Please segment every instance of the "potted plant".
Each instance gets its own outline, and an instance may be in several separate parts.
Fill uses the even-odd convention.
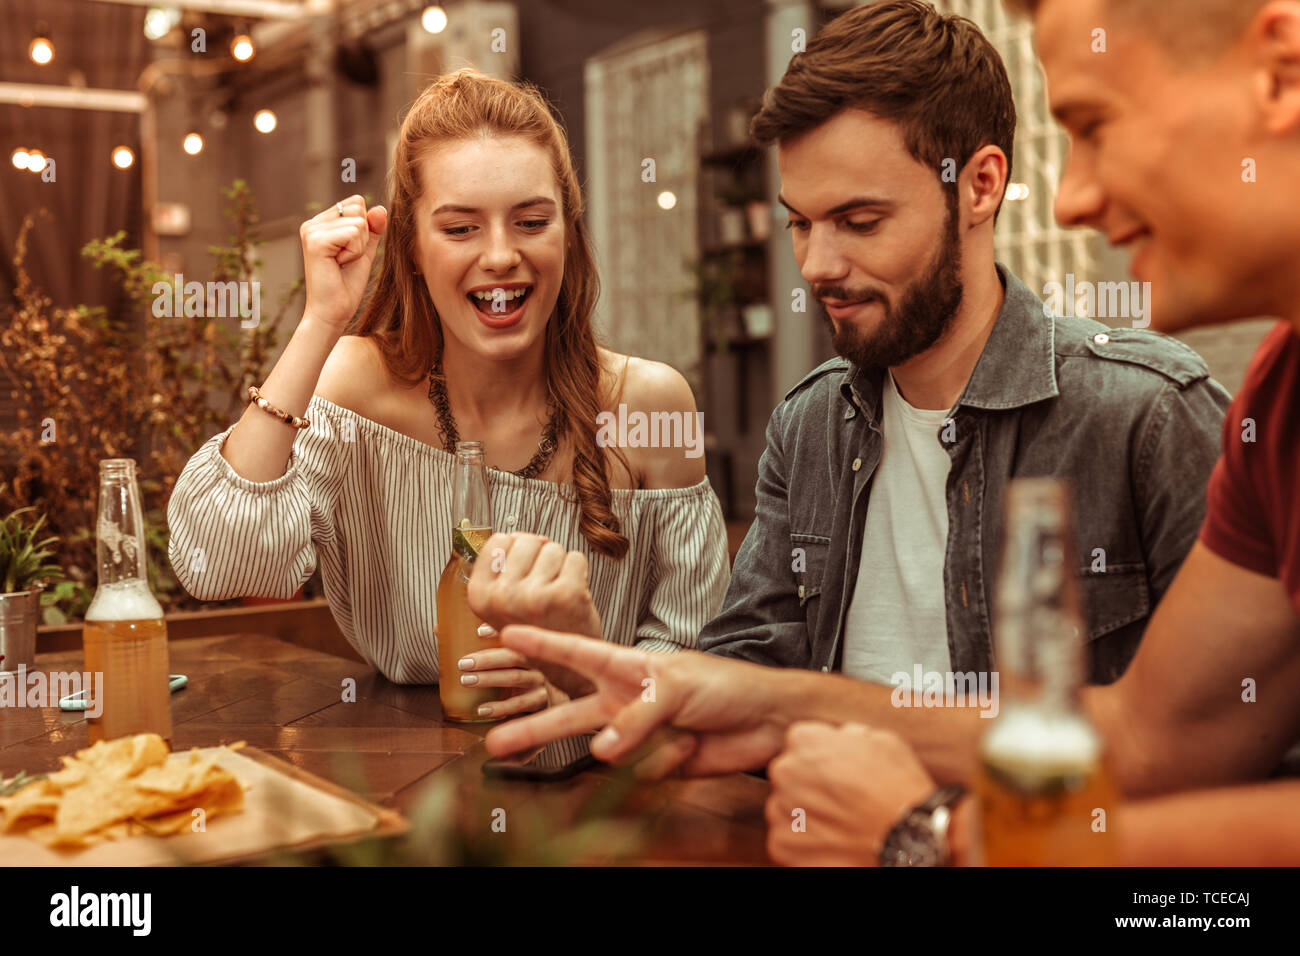
[[[772,209],[760,184],[748,178],[742,178],[723,190],[720,197],[727,208],[738,220],[738,224],[728,224],[725,228],[734,235],[730,238],[724,237],[724,242],[737,242],[743,240],[746,227],[750,240],[765,241],[770,237]]]
[[[741,267],[741,256],[734,249],[718,255],[705,256],[698,262],[687,261],[687,266],[695,275],[695,288],[686,294],[695,296],[700,307],[701,324],[717,352],[726,352],[733,333],[737,311],[736,277]]]
[[[47,583],[64,578],[60,567],[49,560],[54,552],[48,548],[59,540],[55,535],[38,541],[37,536],[46,518],[41,514],[33,523],[26,523],[22,514],[36,510],[29,505],[12,512],[0,522],[0,669],[13,670],[22,665],[32,666],[34,662],[39,597]]]

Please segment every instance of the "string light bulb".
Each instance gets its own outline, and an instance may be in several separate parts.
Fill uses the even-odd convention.
[[[254,117],[254,126],[260,132],[266,134],[271,132],[277,127],[277,118],[275,113],[268,109],[258,110]]]
[[[440,5],[432,5],[425,8],[421,16],[421,25],[426,32],[433,34],[441,33],[446,28],[448,21],[447,14]]]
[[[202,136],[196,132],[190,132],[184,137],[183,144],[184,151],[191,156],[200,154],[204,147],[204,142]]]
[[[27,150],[23,148],[19,148],[14,150],[11,156],[11,162],[16,169],[25,170],[28,168],[29,158],[29,154]]]
[[[134,162],[134,152],[128,147],[123,145],[115,148],[112,152],[112,161],[115,167],[124,170],[130,168]]]
[[[29,46],[29,56],[34,63],[44,66],[50,63],[54,57],[54,48],[49,36],[48,27],[43,23],[38,23]]]
[[[250,36],[246,34],[240,34],[232,40],[230,49],[232,57],[239,62],[246,62],[252,59],[256,52],[255,46]]]
[[[171,7],[151,7],[146,14],[143,26],[143,31],[146,37],[151,40],[158,40],[167,35],[170,31],[180,20],[182,15],[179,8]]]

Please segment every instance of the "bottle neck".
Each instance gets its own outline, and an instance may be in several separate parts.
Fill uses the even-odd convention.
[[[99,501],[97,520],[98,559],[97,566],[97,584],[101,586],[147,581],[146,535],[139,491],[135,475],[134,461],[129,459],[115,459],[101,462]]]
[[[1054,713],[1076,712],[1080,708],[1079,693],[1081,685],[1076,651],[1064,641],[1040,639],[1036,640],[1034,653],[1029,659],[1018,658],[1013,654],[1000,655],[998,666],[1000,694],[1004,708],[1023,707]]]
[[[456,449],[452,495],[452,528],[489,529],[493,526],[491,504],[483,453],[481,442],[459,442]]]
[[[1014,482],[1009,496],[1003,566],[999,585],[997,619],[997,664],[1001,689],[1009,704],[1021,703],[1054,711],[1076,710],[1083,673],[1083,647],[1086,637],[1079,602],[1074,550],[1065,490],[1051,481]]]

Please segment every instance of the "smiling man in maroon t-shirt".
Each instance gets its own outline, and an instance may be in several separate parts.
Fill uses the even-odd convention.
[[[1222,454],[1207,488],[1207,514],[1202,533],[1150,623],[1138,654],[1123,680],[1087,701],[1110,743],[1128,793],[1219,787],[1135,805],[1121,819],[1131,861],[1247,863],[1300,861],[1300,782],[1242,785],[1268,776],[1300,731],[1300,6],[1296,0],[1187,0],[1179,5],[1147,0],[1038,0],[1018,5],[1033,7],[1037,48],[1045,66],[1052,110],[1071,135],[1072,155],[1058,192],[1056,217],[1065,224],[1094,227],[1132,247],[1134,278],[1152,283],[1152,324],[1166,331],[1266,314],[1283,318],[1264,340],[1225,419]],[[1106,29],[1109,53],[1095,54],[1085,41],[1099,25]]]

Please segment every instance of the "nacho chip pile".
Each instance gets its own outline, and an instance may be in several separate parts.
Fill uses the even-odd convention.
[[[79,848],[103,841],[141,833],[170,834],[186,829],[194,819],[193,810],[201,807],[205,820],[243,810],[244,784],[216,763],[222,753],[242,746],[242,742],[201,755],[197,749],[170,759],[167,744],[157,734],[143,734],[96,743],[70,757],[62,757],[63,769],[24,787],[9,797],[0,797],[0,832],[21,832],[50,847]]]

